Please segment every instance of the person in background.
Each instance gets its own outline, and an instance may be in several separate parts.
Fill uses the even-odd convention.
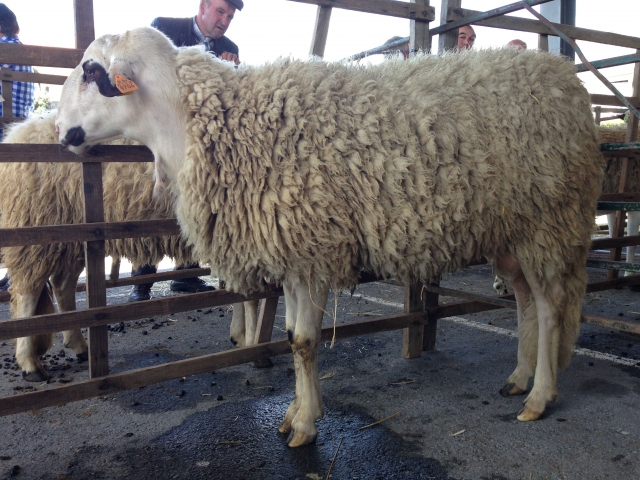
[[[515,39],[510,41],[506,44],[506,47],[510,48],[514,48],[518,50],[523,50],[523,51],[527,50],[527,44],[523,41],[519,39]]]
[[[28,82],[22,82],[14,81],[12,84],[12,111],[13,117],[26,118],[33,111],[35,84]],[[18,35],[20,29],[15,15],[4,3],[0,3],[0,43],[21,44]],[[33,68],[29,66],[9,64],[1,64],[0,68],[5,69],[10,69],[17,72],[28,72],[33,73]],[[0,281],[0,291],[6,291],[10,284],[8,273]],[[3,114],[3,103],[0,101],[0,118]],[[0,95],[5,95],[2,89],[0,83]],[[3,130],[0,124],[0,139],[2,136]]]
[[[474,44],[476,39],[476,35],[474,29],[470,25],[466,25],[458,28],[458,37],[457,50],[460,51],[470,49],[472,48]]]
[[[241,11],[244,5],[242,0],[200,0],[198,11],[194,17],[188,18],[177,18],[159,17],[154,19],[151,25],[167,35],[177,47],[198,45],[203,44],[207,51],[222,59],[239,64],[239,47],[224,35],[235,15],[236,10]],[[171,281],[170,290],[178,292],[193,293],[215,290],[215,288],[197,277],[193,277]],[[147,283],[134,286],[128,298],[128,302],[147,300],[151,298],[151,289],[154,283]],[[141,266],[132,272],[132,276],[152,274],[157,272],[157,266],[148,264]],[[176,266],[176,270],[199,268],[198,262]]]

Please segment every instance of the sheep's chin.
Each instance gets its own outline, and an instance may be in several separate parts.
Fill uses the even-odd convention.
[[[83,155],[88,153],[90,154],[92,149],[94,148],[94,145],[83,143],[82,145],[78,146],[68,145],[67,148],[68,150],[77,155]]]

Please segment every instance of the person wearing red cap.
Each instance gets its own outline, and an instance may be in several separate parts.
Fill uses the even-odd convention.
[[[240,11],[244,7],[243,0],[200,0],[198,12],[195,17],[187,18],[179,18],[159,17],[153,20],[151,25],[167,35],[177,47],[203,44],[209,52],[222,59],[239,64],[239,50],[237,45],[224,35],[235,15],[236,10]],[[193,293],[215,290],[213,286],[209,285],[197,277],[178,279],[170,282],[170,290],[178,292]],[[147,283],[134,286],[128,297],[129,302],[147,300],[151,298],[151,289],[154,283]],[[147,264],[139,267],[132,272],[132,276],[152,274],[157,272],[157,266]],[[176,270],[190,269],[200,267],[196,262],[190,264],[177,266]]]

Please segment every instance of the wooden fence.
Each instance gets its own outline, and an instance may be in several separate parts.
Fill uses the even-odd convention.
[[[86,283],[77,287],[87,291],[87,309],[0,322],[0,340],[85,327],[89,333],[89,380],[49,389],[0,399],[0,415],[6,415],[98,396],[291,352],[287,339],[271,341],[276,305],[282,291],[274,286],[259,294],[244,296],[222,290],[106,307],[106,288],[194,275],[192,271],[171,272],[120,280],[105,280],[105,239],[177,234],[176,220],[105,223],[102,198],[103,191],[101,162],[152,161],[151,153],[145,147],[117,146],[103,147],[97,156],[78,157],[56,145],[0,145],[0,162],[82,162],[84,189],[84,224],[51,226],[1,230],[0,247],[79,241],[85,243]],[[249,299],[262,299],[255,345],[147,368],[109,375],[107,324],[234,303]],[[440,51],[456,46],[457,26],[473,18],[473,24],[539,33],[539,47],[545,50],[547,37],[554,33],[537,21],[461,9],[461,0],[442,0],[441,26],[431,30],[429,26],[436,16],[428,0],[414,0],[409,3],[391,0],[289,0],[317,5],[317,15],[310,53],[323,56],[333,7],[404,18],[410,22],[410,49],[431,50],[432,36],[438,34]],[[398,329],[403,329],[403,357],[414,358],[435,346],[437,319],[501,308],[513,308],[512,298],[487,298],[433,286],[424,291],[422,283],[405,286],[404,313],[387,317],[339,325],[335,335],[340,338]],[[93,0],[74,0],[76,28],[76,49],[70,49],[0,44],[0,60],[4,63],[73,68],[80,62],[83,51],[94,38]],[[561,30],[573,38],[640,49],[640,38],[561,25]],[[640,243],[640,236],[623,237],[623,222],[619,213],[614,238],[593,242],[596,248],[612,248],[612,260],[619,260],[621,246]],[[2,70],[0,74],[3,86],[9,89],[13,80],[60,84],[65,78],[60,76],[9,72]],[[617,287],[640,284],[640,275],[592,283],[587,291],[599,291]],[[584,322],[640,333],[638,324],[586,316]],[[624,173],[619,196],[606,200],[625,201],[640,201],[640,194],[626,193],[629,157],[621,157]],[[640,73],[636,62],[631,103],[639,105]],[[460,296],[467,301],[443,306],[438,304],[439,294]],[[615,96],[593,95],[596,104],[618,106],[620,102]],[[637,119],[631,119],[627,136],[628,141],[634,140],[637,133]],[[332,329],[322,331],[323,340],[333,334]],[[363,275],[361,282],[377,280]],[[637,150],[626,150],[625,155],[635,154]],[[203,268],[198,274],[209,272]]]

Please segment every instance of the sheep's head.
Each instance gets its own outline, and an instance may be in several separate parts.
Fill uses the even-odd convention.
[[[178,50],[165,35],[153,28],[145,27],[126,32],[120,35],[106,35],[95,40],[87,49],[80,64],[74,70],[66,81],[62,91],[56,122],[56,132],[61,144],[77,154],[82,154],[97,144],[123,137],[143,143],[153,151],[156,161],[156,191],[160,191],[165,185],[165,172],[173,173],[177,167],[168,170],[162,163],[172,159],[178,166],[184,157],[184,127],[181,121],[185,114],[185,108],[180,100],[176,71],[176,59]]]
[[[117,98],[129,93],[134,93],[137,88],[132,79],[135,63],[118,55],[118,51],[127,34],[121,35],[107,35],[96,40],[87,49],[80,65],[74,69],[63,87],[56,123],[56,130],[61,144],[78,154],[83,153],[94,145],[123,136],[127,128],[127,123],[132,121],[133,103],[124,98]]]

